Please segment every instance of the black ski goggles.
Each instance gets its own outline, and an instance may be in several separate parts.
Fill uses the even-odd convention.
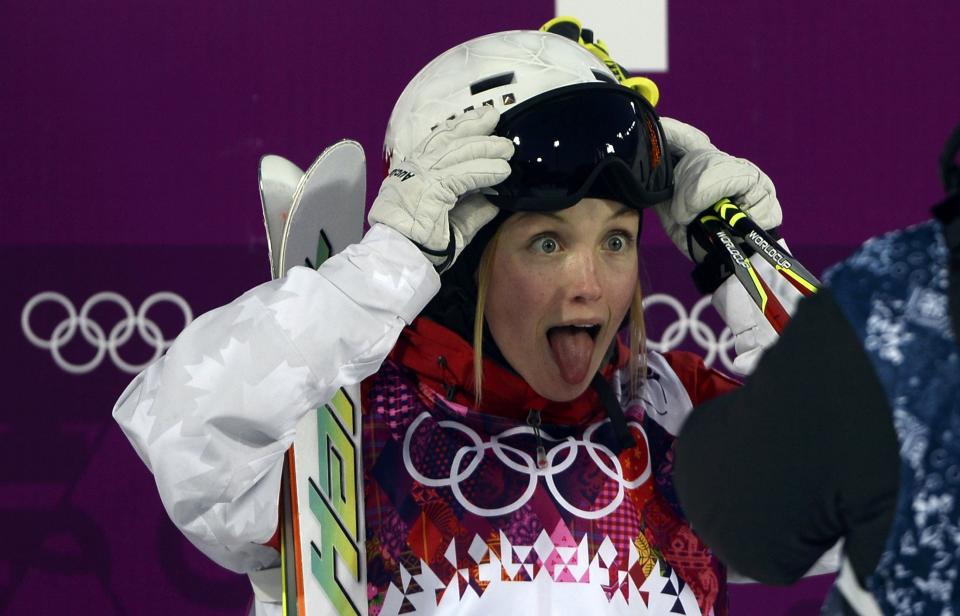
[[[673,192],[672,164],[666,152],[666,142],[657,114],[645,99],[628,89],[616,84],[591,83],[572,85],[540,94],[503,113],[494,134],[510,139],[517,149],[510,160],[511,174],[505,181],[493,187],[495,194],[488,194],[489,200],[502,209],[510,211],[554,211],[571,207],[585,197],[611,198],[638,210],[670,198]]]

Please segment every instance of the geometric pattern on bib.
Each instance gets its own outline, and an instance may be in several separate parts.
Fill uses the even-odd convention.
[[[483,614],[517,612],[567,614],[726,614],[726,595],[718,590],[717,563],[657,488],[652,472],[663,466],[661,459],[652,462],[642,408],[626,410],[638,446],[615,457],[606,446],[613,434],[607,421],[581,426],[543,425],[542,431],[549,463],[544,473],[531,472],[537,444],[527,424],[475,411],[451,403],[417,383],[406,370],[389,360],[364,385],[363,445],[370,615],[405,614]]]

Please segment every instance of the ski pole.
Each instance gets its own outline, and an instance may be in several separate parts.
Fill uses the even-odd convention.
[[[724,220],[718,216],[714,210],[710,209],[700,214],[695,221],[713,242],[712,249],[725,261],[736,277],[778,334],[782,331],[789,319],[789,315],[782,305],[753,267],[749,259],[730,236]]]
[[[725,197],[712,206],[713,212],[722,220],[734,235],[751,245],[753,249],[793,285],[802,295],[809,296],[816,292],[821,286],[820,281],[803,266],[795,257],[778,245],[776,241],[735,204]]]

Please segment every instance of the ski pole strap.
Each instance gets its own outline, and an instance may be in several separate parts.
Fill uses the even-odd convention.
[[[611,387],[598,370],[592,381],[592,386],[597,393],[604,408],[610,420],[614,435],[614,444],[613,453],[618,456],[621,451],[635,447],[637,443],[626,422],[626,418],[620,403]]]
[[[448,243],[445,249],[441,250],[437,250],[431,249],[417,242],[412,242],[415,246],[427,255],[435,257],[444,257],[444,260],[439,264],[435,264],[435,268],[438,273],[444,272],[451,264],[455,256],[455,249],[456,245],[453,224],[448,222],[449,228],[449,236]]]

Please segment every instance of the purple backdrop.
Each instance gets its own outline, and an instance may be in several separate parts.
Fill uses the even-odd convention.
[[[268,276],[256,180],[257,159],[271,151],[306,166],[324,146],[346,136],[359,140],[368,152],[371,194],[379,183],[382,133],[393,102],[408,79],[430,58],[457,42],[491,31],[538,25],[553,15],[550,0],[417,3],[193,2],[0,3],[0,122],[5,163],[0,167],[0,251],[14,285],[0,308],[5,389],[12,398],[0,417],[0,613],[241,614],[250,598],[246,580],[214,567],[181,539],[164,515],[151,478],[108,415],[130,376],[107,353],[84,374],[69,374],[51,352],[29,341],[21,321],[25,306],[41,292],[58,292],[77,310],[99,291],[115,291],[137,309],[157,291],[183,296],[195,315],[230,299]],[[941,193],[934,163],[947,133],[960,118],[956,52],[960,6],[955,1],[805,4],[750,1],[731,3],[675,3],[669,7],[669,73],[654,76],[663,91],[660,111],[704,128],[721,148],[756,161],[774,178],[785,209],[784,235],[816,272],[870,235],[920,220]],[[815,614],[828,580],[818,579],[788,590],[744,587],[733,592],[733,614]],[[649,216],[646,257],[650,291],[675,294],[689,304],[696,300],[686,278],[687,262],[674,254]],[[48,341],[67,313],[51,299],[30,312],[29,330]],[[62,365],[96,361],[97,347],[78,332],[58,350]],[[160,301],[149,313],[167,338],[175,335],[184,318],[173,303]],[[124,315],[117,303],[90,304],[90,316],[108,335]],[[144,363],[154,350],[139,333],[116,349],[123,362]]]

